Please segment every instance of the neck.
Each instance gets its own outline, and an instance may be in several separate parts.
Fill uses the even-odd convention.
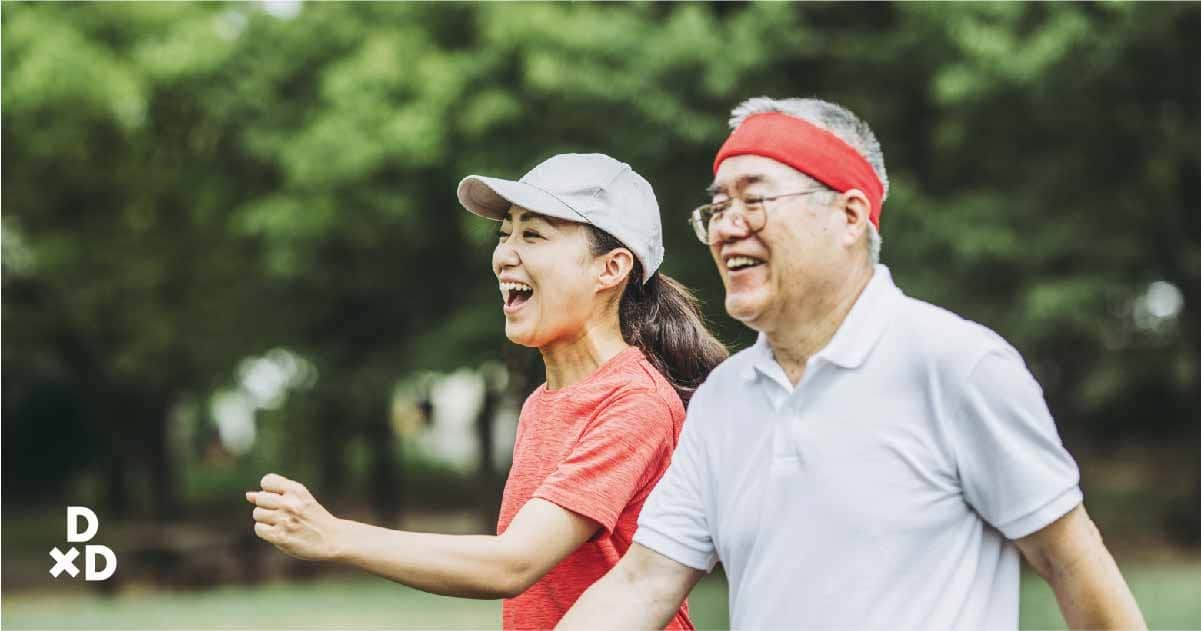
[[[790,313],[784,314],[780,321],[788,324],[764,332],[776,359],[793,385],[799,383],[808,360],[820,351],[831,341],[874,274],[874,266],[870,265],[853,267],[848,275],[833,285],[832,291],[816,299],[811,298],[796,304]]]
[[[629,347],[622,337],[619,324],[614,317],[612,322],[588,325],[576,336],[549,344],[539,349],[546,367],[546,378],[548,390],[557,390],[574,384],[586,378],[604,363]]]

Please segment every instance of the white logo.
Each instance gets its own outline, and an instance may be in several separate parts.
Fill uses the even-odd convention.
[[[103,581],[111,577],[117,568],[117,560],[113,551],[106,545],[93,544],[84,546],[85,562],[84,576],[86,581]],[[72,543],[86,543],[94,537],[99,527],[99,521],[96,515],[91,509],[81,506],[68,506],[67,511],[67,542]],[[74,564],[80,553],[76,547],[69,548],[64,553],[56,547],[49,552],[54,564],[49,571],[52,577],[58,578],[65,571],[72,579],[81,572]],[[97,555],[105,559],[104,567],[98,571],[96,565]],[[87,522],[84,532],[79,531],[79,520],[80,516]]]

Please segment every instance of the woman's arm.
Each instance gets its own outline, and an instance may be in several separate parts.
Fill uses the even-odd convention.
[[[548,501],[534,498],[523,506],[502,535],[447,535],[393,530],[337,518],[320,505],[302,484],[272,473],[261,481],[263,490],[245,494],[254,505],[255,533],[288,554],[302,559],[341,561],[411,587],[438,594],[481,599],[507,598],[520,594],[593,535],[598,527],[597,523]]]

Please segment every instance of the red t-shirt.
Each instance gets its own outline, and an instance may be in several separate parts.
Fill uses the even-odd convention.
[[[497,530],[502,534],[522,506],[532,498],[541,498],[597,522],[602,529],[558,564],[520,596],[503,601],[502,614],[504,629],[552,629],[582,593],[614,566],[630,547],[639,512],[649,493],[666,470],[679,437],[685,415],[683,404],[674,389],[634,346],[613,357],[584,380],[552,392],[543,384],[524,402],[517,430],[513,461],[503,496]],[[666,629],[693,629],[685,602]]]

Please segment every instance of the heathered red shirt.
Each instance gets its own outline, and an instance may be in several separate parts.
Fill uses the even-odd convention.
[[[609,571],[629,549],[642,505],[655,484],[666,470],[680,434],[686,410],[676,392],[636,347],[617,354],[582,381],[552,392],[544,384],[524,402],[517,430],[512,467],[504,490],[497,530],[502,534],[522,506],[532,498],[542,498],[599,523],[600,530],[525,592],[502,603],[504,629],[552,629],[587,588]],[[685,602],[666,628],[671,629],[693,629]]]

